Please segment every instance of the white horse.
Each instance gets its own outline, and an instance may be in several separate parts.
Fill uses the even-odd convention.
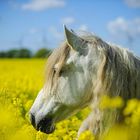
[[[36,129],[46,133],[52,133],[55,129],[55,124],[60,121],[63,120],[77,112],[83,108],[88,106],[92,106],[92,111],[82,124],[78,132],[78,135],[85,130],[91,130],[93,133],[98,135],[104,132],[116,122],[120,121],[121,111],[104,111],[100,110],[99,106],[100,100],[103,95],[116,96],[120,96],[126,100],[130,98],[140,98],[140,59],[125,49],[107,43],[102,40],[98,37],[93,35],[86,35],[80,36],[69,30],[65,27],[66,40],[60,47],[55,50],[48,59],[47,63],[46,82],[44,86],[39,93],[33,105],[30,110],[30,114],[31,122]]]

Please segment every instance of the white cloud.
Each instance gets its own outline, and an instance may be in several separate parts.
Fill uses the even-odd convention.
[[[127,5],[134,8],[140,8],[140,0],[124,0]]]
[[[88,30],[88,26],[84,24],[82,24],[81,26],[80,24],[79,30],[87,31]]]
[[[69,25],[75,22],[75,19],[72,17],[64,17],[66,18],[62,18],[61,23],[65,25],[68,25],[69,23]]]
[[[111,34],[116,36],[117,37],[121,37],[119,38],[124,37],[128,37],[126,38],[130,37],[134,39],[135,38],[139,36],[140,36],[140,18],[136,18],[132,20],[125,20],[124,18],[120,17],[114,20],[115,21],[110,21],[108,25],[108,29]]]
[[[66,3],[65,4],[65,0],[30,0],[30,2],[28,3],[23,4],[21,7],[23,10],[28,10],[39,11],[47,9],[52,8],[64,7]]]

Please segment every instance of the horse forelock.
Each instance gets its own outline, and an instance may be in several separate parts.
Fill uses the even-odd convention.
[[[45,90],[50,90],[51,90],[52,86],[55,82],[59,76],[59,73],[61,70],[69,53],[70,48],[67,44],[66,42],[63,42],[60,47],[55,49],[51,55],[49,57],[47,61],[46,67],[45,78]],[[57,68],[55,67],[57,64]],[[46,92],[49,93],[48,91]]]

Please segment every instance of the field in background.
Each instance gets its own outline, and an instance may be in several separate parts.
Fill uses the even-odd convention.
[[[60,140],[62,139],[67,140],[74,139],[76,136],[78,128],[80,127],[81,121],[88,113],[88,108],[74,116],[67,120],[59,123],[56,130],[53,134],[49,135],[44,134],[40,132],[38,132],[30,125],[28,117],[28,112],[38,92],[41,88],[43,85],[44,77],[44,73],[46,60],[38,59],[1,59],[0,62],[0,140],[47,140]],[[91,134],[87,134],[88,136],[92,138]]]
[[[28,113],[29,109],[33,102],[38,92],[43,85],[44,75],[45,64],[45,60],[39,59],[1,59],[0,62],[0,140],[74,140],[76,137],[78,129],[82,121],[89,113],[89,109],[85,109],[78,113],[74,116],[57,124],[56,130],[53,134],[47,135],[37,131],[30,125],[28,117]],[[105,137],[104,140],[140,140],[139,134],[140,126],[140,102],[134,99],[129,101],[127,106],[124,111],[125,118],[126,118],[124,123],[128,125],[117,125],[113,127]],[[118,100],[113,100],[105,97],[105,101],[102,104],[102,108],[106,107],[107,108],[111,108],[119,105],[120,101]],[[93,140],[94,136],[88,131],[81,135],[80,140]],[[127,129],[131,127],[133,129]]]

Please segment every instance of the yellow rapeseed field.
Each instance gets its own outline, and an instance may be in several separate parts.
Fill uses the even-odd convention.
[[[1,59],[0,62],[0,140],[72,140],[76,139],[77,132],[80,125],[83,120],[88,114],[90,110],[87,108],[78,113],[74,116],[57,124],[56,130],[53,134],[47,135],[36,131],[30,124],[28,116],[28,112],[38,92],[43,85],[44,77],[44,72],[46,60],[38,59]],[[102,140],[140,140],[139,134],[140,126],[140,101],[135,99],[127,101],[127,105],[123,112],[125,117],[125,121],[124,124],[117,124],[111,129],[109,131],[106,135],[102,136]],[[105,98],[101,105],[101,109],[116,107],[121,107],[123,103],[122,99],[119,98],[113,99],[106,97]],[[95,139],[94,135],[89,132],[90,131],[86,131],[80,136],[79,140],[93,140]]]

